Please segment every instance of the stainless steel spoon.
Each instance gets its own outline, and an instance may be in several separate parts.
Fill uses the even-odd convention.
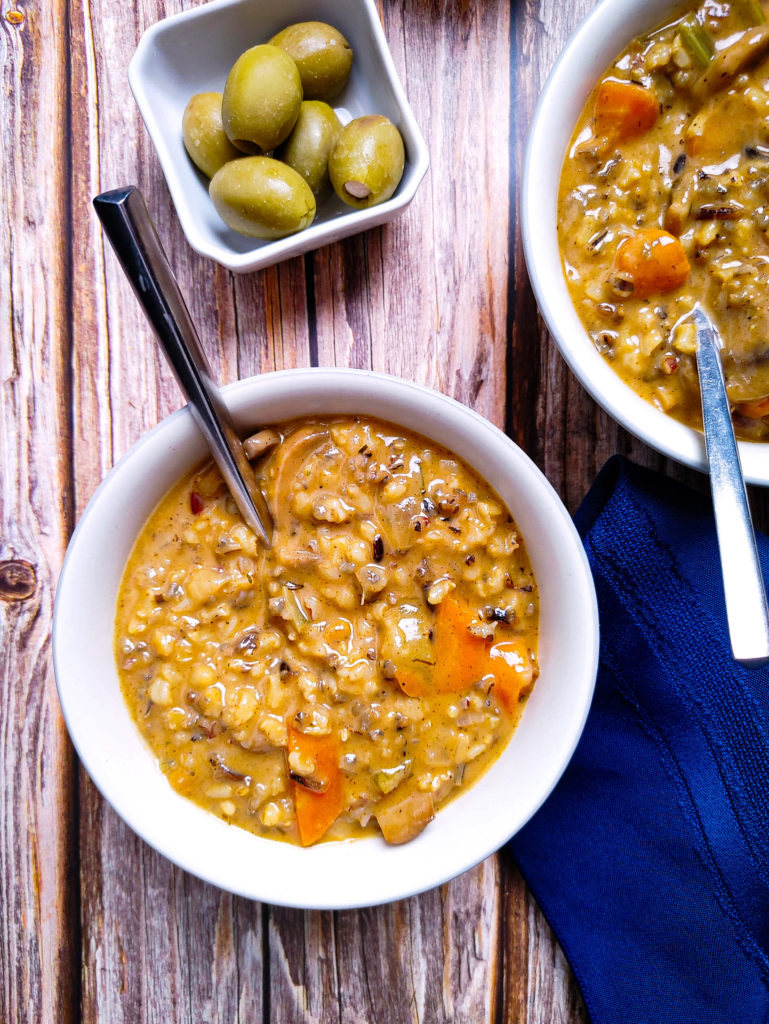
[[[269,511],[228,410],[214,381],[211,369],[177,282],[161,244],[141,193],[134,185],[97,195],[93,203],[102,225],[168,360],[178,383],[244,520],[266,546],[270,547],[273,524]]]
[[[731,645],[735,660],[746,665],[760,665],[769,661],[769,613],[742,470],[733,428],[720,353],[723,343],[716,328],[698,302],[679,323],[691,318],[696,328],[698,344],[697,359],[702,405],[704,430]]]

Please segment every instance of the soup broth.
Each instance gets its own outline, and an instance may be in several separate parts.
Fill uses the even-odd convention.
[[[213,813],[256,834],[303,844],[380,833],[393,844],[410,840],[428,824],[440,804],[473,782],[506,745],[537,675],[537,585],[515,523],[491,488],[450,452],[399,427],[355,417],[293,422],[260,432],[245,444],[274,517],[273,547],[266,551],[243,523],[216,468],[203,465],[180,481],[158,506],[140,536],[125,571],[117,608],[116,655],[125,699],[172,787]]]

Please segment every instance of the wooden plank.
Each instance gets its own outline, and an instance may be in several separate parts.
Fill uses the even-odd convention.
[[[39,130],[41,124],[66,123],[67,67],[65,2],[17,8],[12,2],[0,4],[0,58],[4,112],[0,129],[0,219],[5,282],[0,291],[0,452],[0,895],[0,1021],[73,1021],[78,989],[78,911],[73,897],[75,788],[73,757],[60,714],[50,658],[50,632],[55,584],[71,519],[68,467],[70,442],[66,360],[69,347],[67,234],[69,220],[66,146],[62,133]]]
[[[540,319],[525,267],[519,222],[517,217],[511,239],[510,326],[508,340],[509,376],[506,430],[540,466],[572,512],[576,508],[600,466],[617,445],[619,428],[601,412],[573,378]],[[553,933],[521,879],[508,853],[501,856],[503,902],[502,923],[502,994],[499,1020],[516,1024],[545,1020],[587,1024],[587,1016],[576,984]],[[554,0],[531,0],[514,6],[512,95],[514,112],[510,141],[512,157],[511,181],[521,182],[526,141],[536,102],[550,69],[568,37],[593,4],[593,0],[582,0],[565,6]]]
[[[228,895],[176,868],[137,838],[88,785],[83,801],[81,888],[83,907],[83,1022],[162,1024],[204,1021],[219,1024],[239,1019],[262,1020],[262,919],[259,905]]]
[[[270,1007],[272,1024],[288,1024],[300,1020],[361,1024],[373,1021],[428,1021],[435,1024],[470,1024],[487,1018],[493,994],[489,982],[493,970],[497,927],[497,879],[495,859],[491,858],[453,882],[423,895],[383,907],[329,914],[309,913],[273,908],[270,912]]]
[[[508,148],[505,132],[491,132],[479,96],[500,96],[494,115],[506,125],[509,71],[509,6],[502,2],[483,5],[415,2],[382,3],[383,20],[395,63],[431,151],[432,169],[406,214],[392,223],[313,254],[318,363],[376,369],[423,382],[466,402],[500,424],[504,419],[508,188]],[[274,1020],[294,1021],[301,1011],[309,1020],[378,1021],[474,1022],[488,1018],[496,990],[498,893],[496,857],[442,888],[396,905],[337,915],[334,928],[325,917],[296,941],[296,918],[286,912],[272,913],[270,989]],[[463,201],[468,193],[476,200],[470,206]]]
[[[523,139],[544,74],[589,0],[567,7],[550,0],[514,5],[515,129],[511,161],[504,130],[509,118],[509,4],[418,0],[383,0],[381,6],[393,54],[430,146],[434,167],[406,216],[382,229],[259,274],[235,278],[190,252],[172,212],[165,185],[121,73],[144,26],[187,5],[180,0],[141,0],[128,20],[126,10],[102,0],[74,0],[70,6],[73,251],[73,398],[74,506],[79,512],[114,459],[181,400],[111,254],[104,252],[88,201],[95,192],[132,180],[142,185],[217,372],[222,380],[313,362],[380,368],[430,384],[466,402],[509,430],[543,467],[572,510],[606,456],[619,449],[652,466],[664,461],[624,433],[588,399],[570,375],[536,316],[516,233],[509,249],[510,173],[519,181]],[[81,894],[83,913],[83,1019],[88,1021],[377,1020],[477,1021],[481,1019],[586,1021],[578,993],[554,938],[507,857],[493,858],[441,889],[389,907],[332,915],[268,908],[230,897],[175,869],[130,833],[82,777]],[[64,340],[51,361],[66,384]],[[68,766],[66,747],[54,751],[57,765]],[[66,911],[66,886],[55,897]],[[515,273],[508,289],[508,251]],[[69,864],[66,845],[57,868]],[[22,1005],[15,993],[7,1005]]]
[[[105,250],[89,200],[99,191],[135,181],[143,190],[216,374],[224,381],[288,364],[307,362],[303,268],[295,262],[262,275],[238,279],[193,253],[184,239],[154,155],[129,91],[124,69],[145,26],[181,8],[181,4],[139,4],[132,19],[127,6],[86,0],[71,3],[72,133],[78,144],[73,150],[72,191],[75,201],[73,245],[78,286],[72,298],[78,341],[73,360],[73,400],[76,437],[74,468],[78,514],[114,460],[161,418],[182,402],[112,252]],[[223,893],[178,870],[135,837],[81,775],[82,1020],[88,1022],[215,1022],[262,1019],[262,950],[264,937],[261,907]],[[281,325],[281,330],[265,331],[264,322]],[[293,311],[286,308],[286,295],[293,296]]]
[[[34,6],[15,24],[13,0],[1,0],[0,41],[7,112],[2,124],[1,211],[9,275],[0,302],[8,343],[0,345],[0,449],[3,453],[0,547],[0,563],[0,931],[0,1021],[124,1022],[319,1021],[540,1022],[585,1023],[586,1012],[556,941],[505,852],[438,890],[391,906],[335,915],[276,909],[231,897],[174,868],[131,833],[80,774],[78,847],[74,763],[58,711],[48,653],[53,591],[65,537],[111,463],[181,399],[111,253],[105,253],[89,202],[95,192],[133,181],[143,188],[216,372],[225,381],[277,368],[317,363],[372,367],[422,381],[458,398],[507,428],[544,469],[572,510],[607,456],[619,450],[705,489],[704,478],[669,464],[623,432],[581,391],[537,318],[517,231],[508,229],[527,125],[544,78],[566,37],[592,2],[435,0],[381,0],[380,7],[397,66],[430,146],[433,167],[409,212],[391,225],[257,275],[236,278],[191,252],[182,235],[157,163],[130,96],[124,71],[142,29],[194,0],[76,0]],[[769,523],[768,495],[753,491],[759,522]],[[511,150],[506,134],[513,96],[514,124]],[[510,90],[511,11],[515,76]],[[77,947],[82,939],[82,993]]]
[[[322,364],[370,367],[428,384],[467,403],[500,425],[504,421],[509,189],[509,155],[506,129],[509,113],[509,5],[501,2],[479,4],[466,2],[407,0],[382,4],[385,27],[394,61],[430,151],[431,168],[408,212],[388,225],[317,253],[314,258],[319,360]]]
[[[245,275],[232,278],[232,287],[236,305],[237,365],[231,379],[243,378],[265,372],[311,365],[312,361],[306,277],[304,259],[298,258],[268,269],[259,274]]]

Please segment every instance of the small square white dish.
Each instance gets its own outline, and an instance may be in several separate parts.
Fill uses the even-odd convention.
[[[382,224],[402,213],[412,200],[429,164],[428,150],[398,78],[373,0],[215,0],[152,25],[143,35],[129,66],[129,83],[158,157],[183,229],[193,249],[239,274],[254,271]],[[315,221],[308,229],[273,242],[246,237],[233,232],[219,217],[209,197],[207,180],[193,165],[184,148],[181,127],[184,109],[192,95],[205,91],[221,91],[232,64],[243,51],[270,38],[286,25],[307,20],[325,21],[339,29],[353,48],[354,60],[350,80],[334,104],[343,122],[367,114],[385,114],[398,128],[405,142],[406,160],[403,177],[394,195],[382,204],[363,210],[349,208],[334,195],[320,200]]]

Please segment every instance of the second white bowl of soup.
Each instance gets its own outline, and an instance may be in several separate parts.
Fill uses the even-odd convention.
[[[697,468],[706,469],[693,336],[677,322],[699,300],[720,328],[724,343],[723,359],[744,472],[750,481],[769,485],[769,221],[765,183],[769,160],[765,127],[769,103],[769,30],[766,5],[757,2],[677,5],[665,0],[629,4],[623,0],[602,0],[569,41],[540,98],[528,146],[522,202],[524,243],[531,280],[543,315],[565,358],[588,391],[624,427],[666,455]]]
[[[226,388],[228,405],[243,433],[259,428],[248,448],[276,518],[273,548],[265,553],[239,519],[187,411],[175,414],[139,442],[102,484],[73,536],[57,595],[53,652],[61,702],[74,744],[93,779],[121,816],[152,845],[184,868],[230,891],[275,903],[316,908],[376,904],[427,889],[466,869],[500,846],[540,805],[564,769],[580,734],[592,693],[597,659],[597,617],[592,582],[582,547],[566,511],[538,470],[500,431],[464,406],[405,381],[355,371],[309,370],[266,375]]]

